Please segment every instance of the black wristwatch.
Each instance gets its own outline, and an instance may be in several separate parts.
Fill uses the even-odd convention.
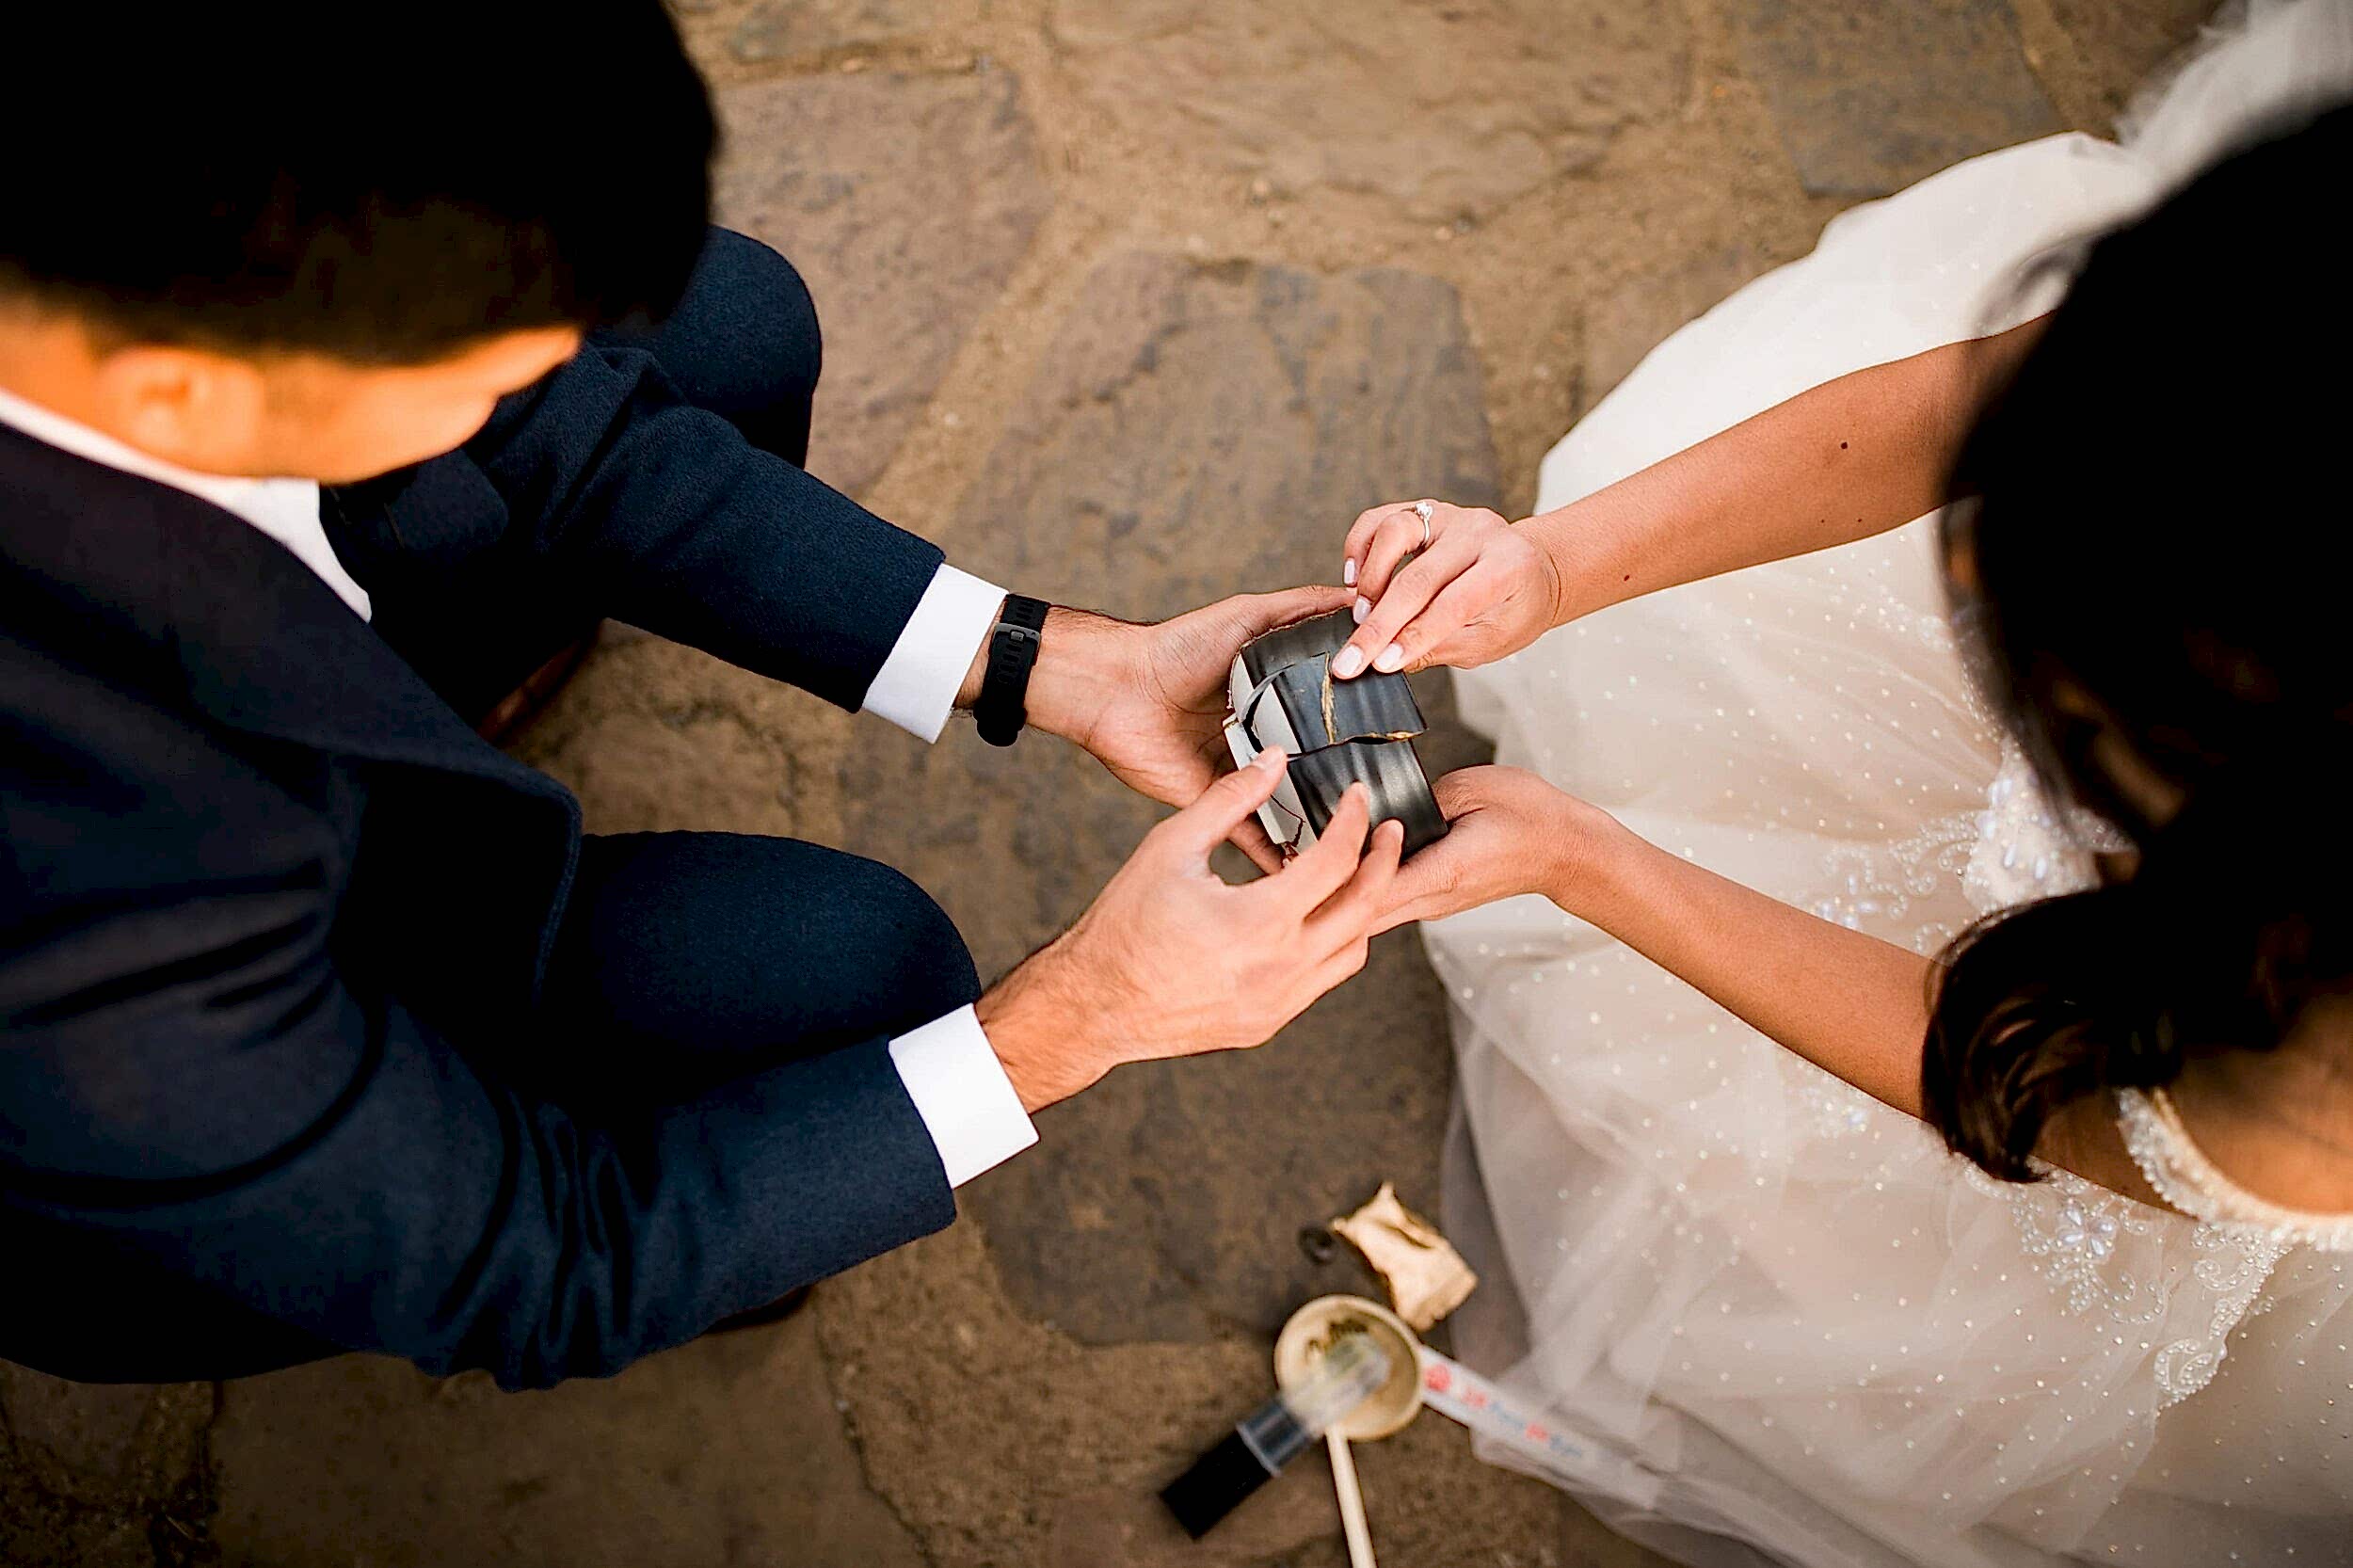
[[[1043,626],[1049,607],[1046,602],[1017,595],[1008,595],[992,632],[984,681],[972,710],[982,740],[998,746],[1012,746],[1026,723],[1026,691],[1040,650]]]

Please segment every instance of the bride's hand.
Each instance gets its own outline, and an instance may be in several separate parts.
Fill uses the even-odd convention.
[[[1436,664],[1473,668],[1518,650],[1558,623],[1561,590],[1559,568],[1532,536],[1492,511],[1432,502],[1427,526],[1413,502],[1378,507],[1361,514],[1347,536],[1343,580],[1356,588],[1358,630],[1332,664],[1334,674],[1345,680],[1368,668],[1411,671]]]
[[[1538,893],[1572,908],[1577,889],[1595,875],[1612,846],[1637,841],[1607,812],[1567,794],[1530,772],[1505,766],[1481,766],[1450,774],[1437,780],[1433,792],[1450,825],[1447,837],[1404,861],[1390,886],[1386,905],[1375,930],[1385,931],[1413,920],[1434,919],[1519,894]]]

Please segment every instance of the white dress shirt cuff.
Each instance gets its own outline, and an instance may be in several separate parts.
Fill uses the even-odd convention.
[[[861,707],[929,743],[937,740],[974,658],[988,636],[1006,595],[1004,590],[943,562],[872,683]]]
[[[969,1005],[890,1041],[892,1062],[937,1150],[951,1186],[960,1186],[1037,1142],[1037,1132]]]

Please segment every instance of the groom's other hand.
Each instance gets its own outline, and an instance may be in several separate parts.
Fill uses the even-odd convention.
[[[1192,804],[1154,828],[1077,923],[991,988],[976,1006],[979,1019],[1026,1109],[1033,1111],[1083,1090],[1120,1064],[1253,1047],[1267,1040],[1329,989],[1359,971],[1400,865],[1401,825],[1386,822],[1368,839],[1369,797],[1361,785],[1352,787],[1316,843],[1274,873],[1245,886],[1227,886],[1210,871],[1208,856],[1271,796],[1288,760],[1278,749],[1210,783]]]
[[[1351,599],[1347,589],[1326,585],[1233,597],[1158,624],[1139,625],[1058,606],[1049,613],[1027,700],[1031,725],[1066,738],[1092,753],[1122,782],[1151,799],[1180,808],[1191,806],[1232,764],[1224,735],[1231,664],[1244,644],[1278,626],[1344,608]],[[1231,828],[1230,839],[1264,872],[1280,866],[1279,854],[1256,820],[1246,815]]]

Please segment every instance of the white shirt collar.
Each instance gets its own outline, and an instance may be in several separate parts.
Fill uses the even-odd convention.
[[[321,521],[319,486],[310,479],[252,478],[203,473],[163,461],[69,417],[0,388],[0,423],[72,455],[184,491],[233,514],[276,540],[327,583],[363,621],[372,616],[371,599],[336,557]]]

